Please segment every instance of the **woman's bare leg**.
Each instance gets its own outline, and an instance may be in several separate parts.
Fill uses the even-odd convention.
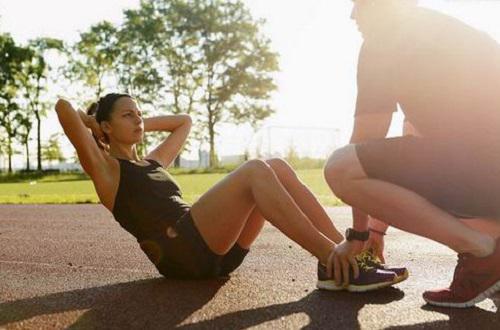
[[[332,241],[339,244],[344,238],[338,231],[324,209],[312,193],[300,180],[290,165],[286,161],[276,158],[265,161],[273,170],[281,183],[294,200],[299,207],[306,215],[317,229]],[[237,240],[238,245],[243,248],[248,249],[259,234],[264,224],[265,220],[260,213],[257,207],[255,207],[246,222],[245,226]]]
[[[242,248],[248,250],[260,233],[264,225],[265,221],[264,217],[260,213],[258,209],[255,206],[253,210],[250,214],[246,221],[245,225],[238,238],[236,243]]]
[[[246,163],[230,174],[201,197],[193,206],[191,210],[195,224],[209,247],[217,254],[225,254],[234,244],[240,236],[253,210],[257,207],[261,215],[286,235],[318,258],[321,262],[325,263],[334,243],[319,231],[315,227],[286,190],[271,167],[263,161],[253,160]]]
[[[267,161],[278,177],[285,188],[292,197],[299,207],[307,216],[317,229],[335,243],[339,243],[343,240],[343,236],[336,228],[323,207],[314,195],[305,184],[302,183],[290,165],[285,161],[281,159],[272,159]]]

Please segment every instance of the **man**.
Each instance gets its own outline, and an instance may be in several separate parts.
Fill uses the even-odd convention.
[[[456,251],[459,256],[454,278],[449,288],[424,292],[423,297],[429,304],[452,307],[471,307],[500,289],[500,46],[491,37],[455,19],[431,10],[418,7],[415,0],[355,0],[352,17],[356,22],[364,40],[360,53],[358,68],[358,95],[351,144],[333,153],[325,167],[325,177],[334,194],[353,207],[353,227],[349,232],[348,239],[336,247],[330,256],[336,281],[348,282],[350,264],[357,273],[354,256],[362,250],[369,229],[368,214],[390,225],[444,244]],[[394,112],[398,104],[420,135],[385,139]]]

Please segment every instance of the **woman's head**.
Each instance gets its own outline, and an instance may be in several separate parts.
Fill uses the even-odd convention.
[[[102,97],[88,108],[87,114],[94,115],[102,130],[105,135],[105,142],[109,144],[117,143],[118,144],[127,144],[132,145],[142,141],[143,133],[143,127],[142,112],[138,107],[134,98],[127,94],[110,93]]]

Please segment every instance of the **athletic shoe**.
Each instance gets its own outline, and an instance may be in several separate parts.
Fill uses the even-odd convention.
[[[318,266],[317,271],[318,275],[317,288],[332,291],[346,290],[352,292],[366,292],[391,286],[394,282],[397,275],[393,272],[381,270],[368,266],[364,262],[357,260],[359,271],[359,275],[357,279],[354,278],[352,267],[350,267],[349,276],[350,276],[349,285],[345,287],[342,285],[336,285],[333,277],[328,277],[326,268],[327,267],[318,262]]]
[[[471,307],[489,297],[500,291],[500,237],[496,243],[495,251],[491,255],[481,258],[468,254],[458,254],[459,259],[454,274],[453,280],[449,288],[424,292],[423,299],[428,303],[436,306],[462,308]]]
[[[356,260],[361,260],[369,266],[377,269],[394,272],[396,275],[395,281],[393,284],[399,283],[405,280],[409,277],[409,273],[406,267],[396,267],[387,265],[382,263],[378,257],[374,255],[373,250],[369,249],[356,256]]]

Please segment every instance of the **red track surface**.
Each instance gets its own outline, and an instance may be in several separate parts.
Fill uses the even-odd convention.
[[[102,206],[94,205],[10,206],[0,204],[0,329],[86,328],[140,329],[195,328],[244,328],[254,326],[258,328],[331,328],[342,329],[361,328],[365,329],[394,328],[500,329],[500,315],[493,300],[487,300],[471,310],[435,309],[425,306],[420,294],[427,288],[445,286],[450,281],[455,263],[455,255],[446,248],[426,240],[392,229],[387,240],[388,262],[395,264],[405,264],[410,270],[410,279],[394,288],[366,294],[332,293],[315,290],[315,260],[271,226],[267,225],[242,266],[226,281],[173,281],[162,278],[142,253],[132,237],[123,230]],[[350,222],[349,208],[335,208],[328,210],[340,228],[345,228]]]

